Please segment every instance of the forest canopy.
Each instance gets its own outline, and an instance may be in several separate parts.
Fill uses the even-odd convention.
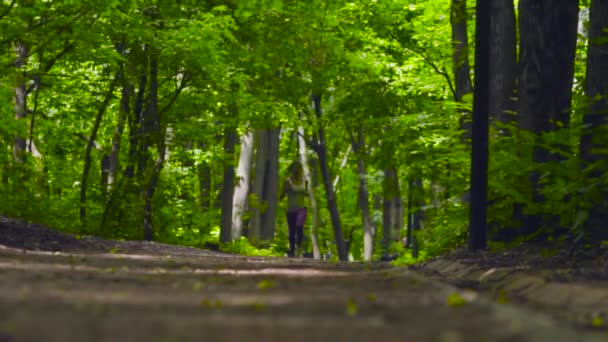
[[[480,198],[471,192],[471,151],[476,145],[471,119],[473,110],[489,119],[489,163],[485,207],[489,248],[503,248],[530,241],[586,247],[607,245],[606,124],[608,81],[608,5],[595,1],[561,0],[492,0],[485,13],[476,12],[474,0],[369,0],[352,2],[337,0],[215,0],[203,1],[181,0],[4,0],[0,2],[0,214],[44,223],[78,235],[95,235],[119,239],[143,239],[251,254],[284,255],[287,250],[286,202],[278,197],[292,161],[301,160],[309,186],[305,248],[314,258],[369,261],[399,257],[404,264],[443,253],[468,243],[470,199]],[[482,14],[490,18],[489,45],[476,44],[476,22]],[[487,73],[476,72],[475,54],[483,52],[490,58]],[[474,99],[481,94],[488,100],[487,108],[474,108]],[[480,77],[488,77],[484,94],[474,88]]]

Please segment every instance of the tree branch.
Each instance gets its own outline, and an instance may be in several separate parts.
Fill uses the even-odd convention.
[[[1,19],[7,15],[11,12],[13,8],[15,3],[16,3],[16,0],[12,0],[12,1],[6,10],[1,14],[0,15],[0,19]]]

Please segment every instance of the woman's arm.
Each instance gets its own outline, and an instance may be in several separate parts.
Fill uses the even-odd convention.
[[[285,180],[285,182],[283,184],[282,190],[280,194],[280,198],[281,200],[285,197],[287,193],[290,189],[290,184],[288,180]]]

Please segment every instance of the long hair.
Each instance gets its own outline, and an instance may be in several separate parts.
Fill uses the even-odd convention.
[[[303,167],[300,161],[296,160],[290,164],[289,169],[288,167],[289,173],[289,177],[295,180],[302,180],[303,176]]]

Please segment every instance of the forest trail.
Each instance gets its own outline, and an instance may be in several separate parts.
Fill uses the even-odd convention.
[[[383,264],[332,263],[303,259],[244,257],[197,249],[142,242],[122,242],[104,252],[97,250],[64,252],[34,251],[0,245],[0,341],[202,341],[447,341],[602,341],[607,335],[580,331],[524,309],[497,304],[472,291],[467,292],[426,278],[412,271]]]

